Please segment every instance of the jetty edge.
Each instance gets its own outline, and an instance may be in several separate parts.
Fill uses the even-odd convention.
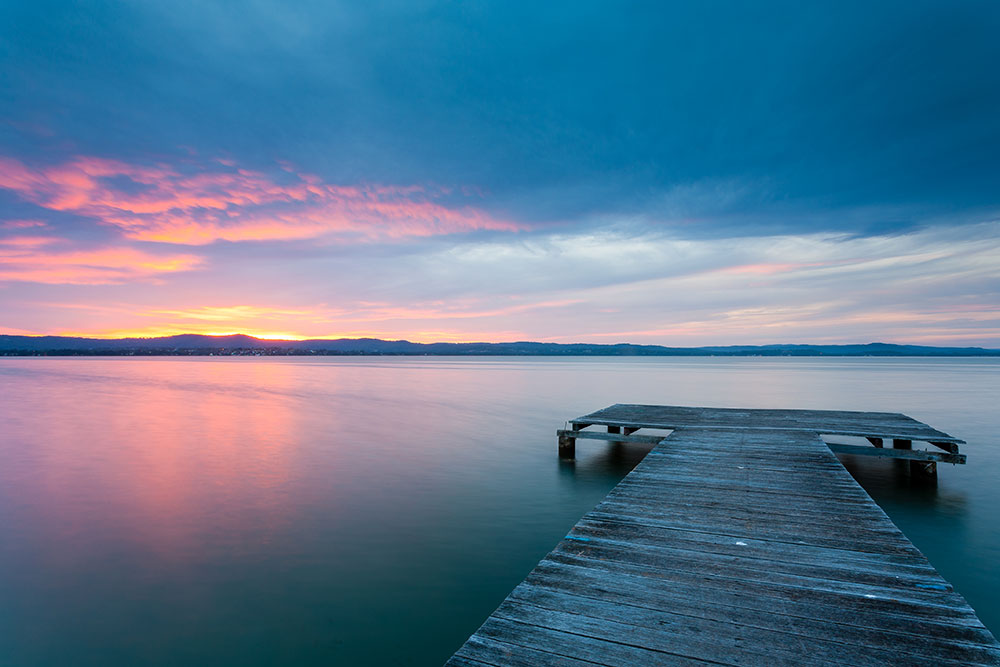
[[[821,435],[866,438],[872,446],[849,445],[907,461],[911,472],[933,480],[938,462],[966,463],[958,448],[965,442],[902,414],[844,411],[728,409],[618,404],[576,419],[558,434],[560,456],[573,457],[577,439],[648,442],[655,447],[595,508],[584,516],[449,660],[447,665],[915,665],[1000,665],[1000,644],[965,601],[861,488],[836,457],[834,448]],[[669,435],[636,433],[643,429],[670,430]],[[913,449],[913,442],[926,442],[933,450]]]

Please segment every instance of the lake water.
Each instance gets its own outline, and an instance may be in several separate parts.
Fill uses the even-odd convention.
[[[913,484],[888,461],[843,459],[865,488],[995,631],[1000,631],[1000,412],[1000,359],[541,358],[173,358],[0,358],[0,665],[216,664],[437,665],[445,660],[570,528],[642,458],[646,448],[580,440],[575,463],[559,463],[554,433],[567,419],[619,402],[712,406],[900,411],[967,441],[968,466],[941,465],[937,488]]]

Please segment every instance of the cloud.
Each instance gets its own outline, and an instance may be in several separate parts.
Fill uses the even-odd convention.
[[[36,168],[14,158],[0,157],[0,188],[16,192],[21,198],[49,210],[75,213],[120,230],[128,239],[189,245],[203,245],[218,241],[298,240],[325,237],[366,242],[387,239],[444,235],[480,230],[517,231],[520,225],[498,219],[466,203],[453,204],[456,194],[447,189],[424,186],[348,185],[327,184],[314,175],[296,172],[290,165],[282,164],[282,178],[237,167],[232,160],[224,159],[183,169],[163,164],[148,166],[95,157],[78,157],[54,166]]]
[[[681,239],[649,230],[612,230],[471,243],[403,260],[407,272],[423,276],[420,285],[407,288],[406,297],[415,304],[430,294],[449,304],[496,303],[514,293],[535,304],[552,304],[527,312],[506,312],[490,321],[488,308],[469,306],[469,311],[483,313],[489,326],[505,325],[529,332],[531,338],[562,341],[632,341],[687,344],[811,341],[929,340],[927,332],[941,332],[943,340],[960,340],[959,331],[967,332],[962,340],[997,346],[997,310],[982,305],[1000,302],[1000,223],[991,222],[971,225],[925,228],[911,233],[864,237],[826,233],[728,239]],[[378,281],[359,266],[359,284]]]
[[[185,309],[169,309],[144,311],[142,315],[148,317],[170,317],[182,320],[191,320],[223,323],[238,326],[252,320],[267,319],[271,320],[278,319],[286,320],[293,317],[299,320],[306,318],[315,318],[318,310],[314,309],[268,307],[245,305],[235,305],[233,306],[202,306]]]
[[[24,329],[95,335],[165,335],[184,332],[249,334],[283,338],[371,337],[418,340],[548,340],[560,342],[625,342],[691,345],[803,342],[901,342],[966,344],[1000,348],[1000,222],[954,227],[932,227],[905,234],[860,237],[826,233],[733,239],[681,240],[658,232],[621,229],[518,237],[499,235],[486,242],[421,246],[420,251],[392,255],[390,270],[374,246],[339,255],[334,263],[327,255],[299,258],[290,273],[287,257],[261,258],[235,275],[223,261],[196,275],[176,274],[168,287],[153,294],[140,286],[115,288],[115,302],[70,302],[55,288],[39,287],[34,305],[13,305],[11,312],[29,313],[11,324]],[[28,233],[3,248],[5,253],[52,255],[63,253],[61,243]]]
[[[88,249],[68,248],[66,240],[49,237],[22,236],[0,239],[0,282],[32,282],[36,283],[92,285],[154,280],[166,274],[192,270],[202,265],[202,258],[187,254],[158,254],[127,247],[107,247]]]
[[[60,302],[36,303],[47,311],[74,311],[84,316],[83,325],[55,330],[54,334],[106,338],[167,336],[185,333],[216,335],[242,333],[266,339],[301,340],[311,338],[360,338],[407,339],[415,342],[524,340],[528,334],[520,330],[485,328],[465,329],[454,324],[471,319],[496,324],[502,315],[553,306],[545,303],[520,304],[490,312],[473,312],[439,304],[418,304],[418,308],[396,307],[385,304],[349,304],[341,308],[325,305],[294,307],[243,304],[226,306],[210,305],[175,308],[143,308],[123,303],[86,304]],[[104,326],[93,326],[98,319]]]
[[[269,338],[301,339],[306,338],[368,337],[396,338],[406,337],[412,340],[430,341],[435,339],[425,336],[430,328],[444,340],[490,339],[497,331],[484,332],[473,329],[475,336],[461,325],[468,320],[500,322],[512,315],[571,306],[578,301],[543,301],[507,298],[488,305],[474,298],[460,300],[420,302],[406,305],[388,303],[346,302],[338,306],[323,304],[305,307],[242,304],[225,306],[207,305],[184,308],[147,309],[130,313],[157,322],[142,329],[146,334],[165,335],[178,332],[226,333],[242,332]],[[507,330],[503,335],[508,336],[514,332]]]
[[[46,227],[47,223],[36,220],[7,220],[5,221],[0,221],[0,229],[24,229]]]

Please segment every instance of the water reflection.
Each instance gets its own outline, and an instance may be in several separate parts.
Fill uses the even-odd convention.
[[[0,359],[0,656],[13,664],[351,664],[441,664],[568,530],[644,457],[650,446],[580,440],[575,462],[559,463],[554,432],[564,420],[617,402],[902,411],[969,440],[970,466],[942,466],[938,488],[919,487],[888,462],[842,457],[849,469],[897,524],[974,605],[985,623],[1000,622],[1000,583],[995,564],[1000,555],[1000,491],[995,483],[1000,453],[984,444],[1000,430],[995,404],[1000,365],[989,360],[464,359],[74,359]]]
[[[18,479],[4,478],[6,490],[20,501],[27,525],[61,526],[61,540],[71,540],[72,552],[97,550],[123,541],[161,561],[189,558],[204,541],[204,534],[252,534],[254,540],[269,541],[288,516],[288,499],[282,488],[288,483],[296,449],[301,443],[295,432],[298,418],[290,402],[172,387],[170,382],[147,382],[140,393],[134,383],[112,383],[88,392],[84,406],[59,383],[37,386],[11,399],[25,410],[46,393],[46,403],[60,405],[61,416],[33,421],[30,436],[21,432],[23,452]],[[266,382],[280,389],[284,381],[280,374],[269,373]],[[104,539],[95,539],[88,533],[98,527]]]
[[[910,468],[910,461],[873,458],[838,453],[840,461],[862,487],[880,504],[905,504],[912,512],[929,513],[948,516],[950,520],[960,520],[965,511],[967,501],[966,494],[961,488],[942,489],[936,476],[917,474]],[[938,463],[939,468],[949,465]]]
[[[612,481],[616,483],[626,476],[643,459],[654,446],[632,443],[577,440],[577,459],[559,459],[558,464],[561,477],[575,482],[597,479],[604,481]]]

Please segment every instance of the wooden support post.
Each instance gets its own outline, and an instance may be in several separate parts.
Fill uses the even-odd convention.
[[[874,447],[879,448],[883,448],[884,444],[882,438],[876,437],[867,437],[867,439]]]
[[[932,461],[923,461],[911,460],[909,463],[909,473],[912,478],[918,478],[926,480],[936,480],[937,474],[937,469],[936,462]],[[912,450],[912,440],[893,439],[893,449]]]
[[[558,439],[558,449],[559,457],[563,459],[571,459],[575,458],[575,446],[576,438],[565,434],[559,434]]]
[[[912,477],[919,478],[923,480],[936,480],[937,476],[937,466],[935,461],[922,461],[910,460],[910,473]]]

